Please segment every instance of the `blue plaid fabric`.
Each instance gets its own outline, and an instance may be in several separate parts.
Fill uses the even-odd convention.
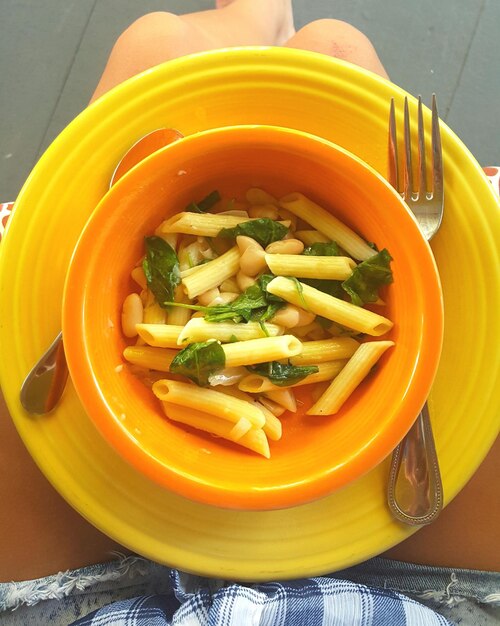
[[[188,575],[173,570],[171,574],[171,593],[159,595],[142,596],[108,605],[74,622],[71,626],[282,626],[440,626],[452,624],[443,616],[405,596],[387,589],[376,588],[330,577],[320,577],[286,582],[249,585],[222,582]]]

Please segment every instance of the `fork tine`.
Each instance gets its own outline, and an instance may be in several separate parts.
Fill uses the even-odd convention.
[[[425,134],[423,118],[422,101],[421,95],[418,98],[418,146],[419,168],[419,177],[418,190],[419,198],[425,198],[427,190],[426,156],[425,143]]]
[[[404,186],[403,191],[405,199],[411,198],[413,187],[412,155],[411,154],[411,133],[408,100],[405,96],[404,115],[404,137],[405,157],[404,180]]]
[[[388,178],[391,185],[397,190],[399,190],[399,175],[398,156],[397,135],[395,111],[395,106],[394,97],[391,100],[389,120],[388,157]]]
[[[443,196],[443,174],[442,151],[439,121],[436,98],[435,94],[432,95],[432,141],[433,163],[433,196],[439,200],[441,200]]]

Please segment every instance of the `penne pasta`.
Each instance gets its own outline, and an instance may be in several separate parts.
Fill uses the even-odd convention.
[[[217,287],[225,280],[237,274],[239,270],[240,254],[238,246],[233,246],[230,250],[213,260],[199,266],[199,269],[188,276],[185,276],[182,281],[188,296],[192,299],[212,288]]]
[[[130,346],[124,349],[123,355],[126,360],[131,363],[149,369],[165,372],[169,372],[171,362],[179,351],[166,348],[160,348],[148,346]]]
[[[281,388],[277,387],[274,389],[270,389],[265,392],[265,396],[276,403],[284,408],[284,409],[294,413],[297,411],[297,404],[295,396],[293,390],[289,388]]]
[[[292,193],[280,199],[280,206],[288,210],[326,235],[333,241],[337,242],[349,255],[358,260],[366,260],[375,254],[374,250],[356,233],[342,222],[335,217],[328,211],[312,201],[301,193]]]
[[[253,339],[278,336],[283,334],[283,327],[269,323],[265,323],[266,334],[261,326],[258,322],[239,323],[229,322],[208,322],[201,318],[192,318],[184,327],[178,336],[177,344],[180,345],[214,339],[222,342],[245,341]]]
[[[348,337],[334,338],[302,342],[303,349],[301,353],[291,358],[290,363],[297,366],[315,364],[342,359],[348,359],[353,355],[359,346],[359,342],[352,338]]]
[[[191,311],[185,308],[173,306],[168,306],[167,323],[170,325],[184,326],[189,320],[191,315]],[[181,285],[178,285],[175,292],[175,302],[184,303],[189,303],[189,299],[186,295]]]
[[[267,286],[267,291],[284,299],[293,304],[307,309],[312,312],[343,325],[360,332],[375,336],[381,335],[389,331],[394,324],[388,319],[370,311],[329,295],[298,281],[293,281],[285,277],[275,277]]]
[[[299,354],[302,350],[302,342],[292,335],[283,335],[276,337],[269,337],[227,344],[222,345],[225,355],[225,361],[226,367],[235,367],[243,365],[250,365],[288,358]]]
[[[287,410],[283,406],[263,395],[258,397],[258,401],[277,417],[279,417]]]
[[[206,412],[192,409],[188,411],[181,406],[166,402],[162,402],[163,409],[167,417],[172,420],[190,426],[236,443],[270,459],[270,454],[269,445],[265,434],[262,429],[251,428],[248,432],[236,439],[238,433],[234,431],[234,427],[232,423]]]
[[[318,363],[317,366],[319,371],[309,375],[299,381],[286,386],[287,389],[332,379],[336,377],[348,362],[344,359],[340,359],[332,362]],[[251,393],[266,393],[267,396],[279,403],[275,396],[271,396],[268,392],[276,392],[283,391],[285,387],[274,385],[270,379],[264,376],[257,374],[249,374],[239,382],[238,387],[240,390]]]
[[[315,278],[333,280],[344,280],[349,277],[356,266],[355,262],[348,257],[322,256],[312,256],[280,254],[266,254],[265,257],[266,264],[273,273],[278,276],[292,276],[300,278]]]
[[[263,429],[268,438],[275,441],[279,440],[282,435],[282,426],[281,422],[273,412],[268,409],[262,401],[262,399],[258,400],[240,390],[236,387],[227,387],[222,391],[226,394],[254,404],[256,406],[263,412],[265,418],[265,422]]]
[[[391,341],[374,341],[361,344],[357,350],[340,373],[333,381],[325,392],[307,412],[310,415],[329,415],[337,413],[340,408],[356,388],[367,375],[375,364],[386,350],[395,344]]]
[[[153,384],[153,392],[158,399],[185,407],[210,413],[235,424],[243,417],[247,418],[255,428],[262,428],[266,422],[263,412],[257,407],[252,404],[211,389],[202,388],[192,384],[164,379]]]
[[[175,325],[170,325],[163,323],[158,324],[154,323],[144,323],[140,324],[137,324],[136,328],[139,335],[149,346],[164,348],[174,348],[178,349],[178,338],[184,328],[183,326]]]
[[[239,224],[250,220],[240,216],[225,215],[205,213],[201,214],[188,212],[181,212],[166,220],[160,225],[157,231],[160,235],[167,233],[178,233],[212,237],[216,237],[223,228],[233,228]]]

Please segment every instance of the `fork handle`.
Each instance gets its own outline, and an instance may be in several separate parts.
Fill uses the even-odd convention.
[[[443,490],[439,467],[429,415],[428,408],[426,403],[411,429],[393,452],[388,485],[388,503],[393,516],[401,522],[411,525],[424,525],[433,522],[441,511],[443,504]]]

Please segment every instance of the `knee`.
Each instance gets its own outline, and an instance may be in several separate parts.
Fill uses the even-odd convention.
[[[332,19],[321,19],[310,23],[300,29],[291,42],[293,46],[318,52],[354,63],[386,77],[387,75],[378,57],[376,50],[369,38],[355,27],[344,21]]]
[[[185,37],[186,25],[178,16],[167,12],[152,12],[141,17],[134,21],[119,37],[115,45],[121,51],[125,50],[130,54],[135,54],[144,55],[146,50],[150,55],[156,46],[160,49],[163,58],[170,46],[175,51],[183,41]]]

